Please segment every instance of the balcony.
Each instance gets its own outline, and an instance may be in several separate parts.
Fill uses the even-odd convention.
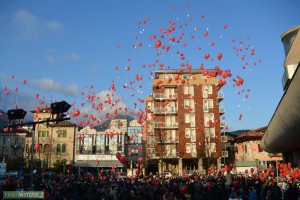
[[[176,114],[177,112],[177,108],[173,107],[154,107],[153,109],[153,113],[156,114]]]
[[[179,158],[179,152],[162,152],[160,153],[156,152],[155,155],[155,157],[160,158],[161,157],[166,159],[169,158]]]
[[[179,143],[179,136],[177,135],[173,138],[172,136],[171,138],[167,136],[165,138],[161,143],[161,141],[157,141],[157,143],[172,144]]]
[[[171,99],[169,100],[173,99],[177,99],[177,95],[176,93],[172,94],[158,93],[153,93],[154,100],[155,99],[164,100]]]
[[[218,99],[220,103],[224,98],[224,93],[223,92],[219,92],[218,95]]]
[[[219,123],[221,124],[220,125],[221,129],[225,128],[226,126],[226,122],[224,121]]]
[[[174,123],[168,122],[153,122],[153,128],[156,129],[178,129],[178,122],[172,122]]]
[[[220,115],[223,115],[225,112],[225,108],[223,107],[219,107],[219,111]]]

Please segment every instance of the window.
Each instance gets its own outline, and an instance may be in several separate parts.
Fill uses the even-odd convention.
[[[6,142],[6,137],[3,137],[3,144],[7,143]]]
[[[185,99],[184,102],[184,108],[186,109],[190,108],[191,110],[190,111],[194,112],[195,104],[194,103],[194,99]]]
[[[194,96],[194,86],[192,85],[185,85],[184,88],[184,93],[185,95],[189,95]]]
[[[216,152],[216,143],[212,142],[208,142],[207,144],[206,142],[206,155],[207,157],[211,157],[212,155],[212,153]]]
[[[148,148],[148,154],[153,154],[154,152],[154,148]]]
[[[65,153],[66,151],[66,145],[64,143],[62,146],[62,152]]]
[[[62,130],[58,130],[57,133],[59,138],[60,137],[62,136]]]
[[[61,145],[59,144],[57,144],[57,153],[60,153],[61,151]]]
[[[167,98],[171,98],[175,97],[175,89],[173,88],[165,88],[165,94]]]
[[[164,79],[167,80],[170,78],[173,78],[173,75],[171,74],[164,74]]]
[[[191,134],[191,129],[190,128],[186,128],[185,131],[185,136],[186,138],[190,138]]]
[[[215,137],[215,128],[214,127],[212,128],[205,128],[205,138],[214,137]]]
[[[63,130],[63,137],[67,137],[67,130]]]
[[[191,79],[192,79],[192,76],[190,75],[184,74],[183,76],[182,74],[182,79],[186,80]]]
[[[212,91],[212,85],[208,85],[207,90],[208,88],[208,94],[212,94],[213,89]]]
[[[67,137],[67,130],[58,130],[58,137]]]
[[[208,102],[208,106],[209,108],[213,108],[214,107],[213,103],[213,99],[209,99]]]
[[[46,137],[46,131],[42,131],[41,137]]]
[[[185,113],[185,123],[190,123],[191,128],[192,127],[195,127],[195,114],[193,113]]]
[[[210,122],[214,122],[214,113],[204,113],[204,125],[205,127],[209,127],[210,123]]]
[[[245,153],[247,153],[247,145],[245,145],[244,148]]]
[[[191,142],[196,142],[196,132],[194,128],[191,128]]]
[[[228,151],[222,151],[222,157],[228,157]]]
[[[202,88],[202,90],[203,98],[207,98],[208,96],[208,89],[207,85],[203,85]]]
[[[197,157],[197,154],[196,143],[191,143],[191,153],[192,157]]]
[[[191,147],[190,143],[186,143],[186,153],[191,153]]]
[[[152,104],[153,103],[149,102],[147,104],[147,109],[151,109]]]

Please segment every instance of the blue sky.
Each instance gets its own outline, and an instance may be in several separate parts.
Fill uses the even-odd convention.
[[[202,62],[206,68],[210,69],[217,65],[222,69],[230,69],[233,75],[222,89],[225,94],[225,100],[220,104],[226,108],[225,120],[231,130],[244,129],[254,129],[268,124],[283,93],[281,82],[283,71],[284,52],[280,37],[284,31],[299,24],[300,15],[297,9],[300,5],[300,1],[292,0],[285,1],[257,0],[246,1],[236,0],[219,1],[215,0],[187,1],[82,1],[0,1],[0,92],[1,98],[0,109],[6,110],[15,105],[22,106],[27,110],[33,110],[36,106],[40,107],[52,101],[65,100],[73,105],[71,112],[79,108],[82,113],[93,114],[95,121],[88,117],[76,119],[85,124],[92,123],[96,124],[104,120],[107,112],[113,111],[124,112],[126,106],[130,110],[134,110],[134,106],[144,108],[144,104],[138,101],[151,93],[151,73],[158,69],[160,63],[164,64],[164,68],[179,69],[182,62],[189,62],[196,70]],[[170,25],[169,20],[175,22],[176,30],[162,38],[161,28],[168,29]],[[162,41],[163,45],[170,46],[170,52],[154,48],[157,39]],[[232,87],[237,74],[245,80],[242,87]],[[178,43],[168,41],[171,36],[178,38],[182,33],[184,38]],[[186,60],[178,59],[177,51],[184,53]],[[95,109],[101,101],[104,109],[100,111]],[[208,52],[214,61],[203,59]],[[223,57],[219,62],[215,56],[221,52]],[[250,55],[251,49],[255,49],[255,55]],[[96,95],[92,101],[86,97]],[[113,83],[116,91],[110,90]],[[136,76],[143,78],[137,82]],[[208,30],[208,37],[203,36]],[[155,66],[151,65],[158,59]],[[242,52],[236,52],[240,47]],[[112,103],[106,103],[112,98]],[[245,54],[245,60],[241,59]],[[239,120],[240,115],[244,116]],[[153,39],[154,34],[157,38]]]

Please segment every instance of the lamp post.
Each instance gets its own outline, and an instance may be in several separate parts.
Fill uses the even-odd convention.
[[[31,155],[30,176],[30,188],[31,192],[34,188],[33,187],[33,159],[34,155],[35,137],[35,128],[36,124],[46,124],[48,128],[50,122],[57,122],[55,123],[62,121],[70,120],[70,117],[65,117],[64,113],[68,111],[71,106],[66,101],[62,101],[60,102],[56,102],[51,104],[51,114],[52,114],[51,118],[47,118],[46,120],[39,121],[41,120],[26,123],[22,123],[21,120],[23,120],[28,112],[21,109],[16,109],[8,110],[7,112],[9,123],[9,125],[5,127],[8,128],[16,128],[24,126],[32,126],[32,136]]]

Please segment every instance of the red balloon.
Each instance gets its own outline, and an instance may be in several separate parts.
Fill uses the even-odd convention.
[[[116,152],[116,157],[119,161],[121,157],[121,154],[118,152],[117,154]]]
[[[254,168],[252,168],[250,170],[252,174],[254,172]]]
[[[204,57],[206,60],[210,57],[210,54],[205,54]]]
[[[162,41],[158,40],[157,39],[155,48],[159,48],[161,46],[161,42]]]
[[[123,164],[125,164],[127,161],[125,156],[123,156],[118,160]]]
[[[37,151],[40,149],[40,146],[37,142],[34,146],[34,150]]]
[[[246,168],[245,173],[248,174],[248,169],[247,170]]]
[[[221,60],[222,58],[222,53],[218,53],[217,58],[218,56],[218,60]]]
[[[80,111],[78,109],[74,111],[73,116],[74,117],[79,116],[80,115]]]

